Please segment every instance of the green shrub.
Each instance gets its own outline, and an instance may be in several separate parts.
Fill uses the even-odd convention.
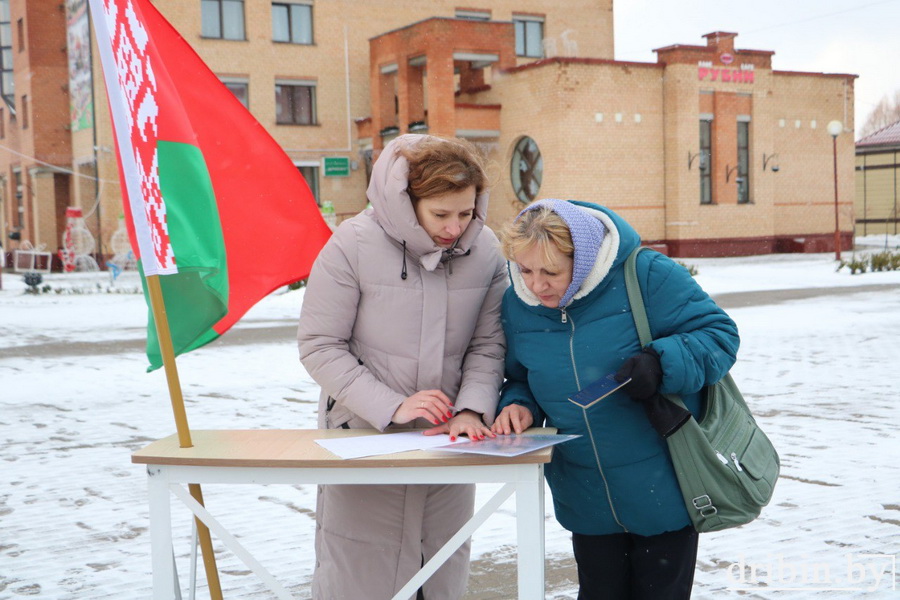
[[[883,251],[870,256],[870,267],[872,272],[882,272],[890,269],[892,253],[888,251]]]
[[[698,274],[698,270],[696,266],[697,265],[688,265],[685,263],[680,261],[676,261],[677,263],[687,269],[689,273],[692,277],[694,277]]]
[[[841,261],[837,269],[839,271],[846,266],[852,274],[869,272],[879,272],[900,270],[900,251],[895,252],[886,250],[870,255],[863,254],[858,257],[854,255],[852,259],[847,261]]]
[[[837,269],[839,271],[845,267],[849,268],[852,276],[858,273],[865,273],[868,267],[868,255],[862,255],[859,257],[854,256],[850,261],[841,261]]]
[[[900,252],[892,254],[890,258],[890,270],[900,270]]]

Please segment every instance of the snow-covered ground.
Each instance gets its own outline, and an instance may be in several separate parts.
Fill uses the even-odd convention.
[[[831,254],[684,260],[699,269],[698,280],[710,293],[866,286],[864,290],[769,304],[757,296],[753,305],[729,310],[741,329],[742,345],[734,375],[782,457],[782,475],[773,500],[760,519],[744,528],[702,536],[695,598],[898,598],[897,557],[900,550],[900,409],[897,399],[900,310],[900,272],[851,275],[846,269],[836,273]],[[21,276],[4,272],[0,299],[0,600],[31,596],[55,600],[150,597],[150,549],[144,468],[130,463],[130,452],[175,431],[163,372],[146,373],[142,346],[147,310],[140,293],[89,293],[110,285],[106,274],[50,275],[44,281],[54,289],[86,292],[25,295]],[[298,362],[292,330],[303,298],[301,292],[276,292],[262,301],[223,339],[178,359],[192,429],[314,428],[317,387]],[[246,486],[203,486],[207,506],[298,598],[306,597],[314,560],[312,552],[314,493],[312,486]],[[476,568],[468,598],[514,598],[515,528],[511,501],[476,534],[472,542]],[[548,598],[576,598],[569,537],[554,520],[547,492]],[[237,559],[215,543],[225,598],[269,598],[258,579]],[[178,567],[183,579],[189,568],[190,515],[173,503]],[[134,273],[126,273],[114,285],[118,292],[140,287]],[[885,244],[884,236],[857,240],[877,250]],[[486,573],[506,579],[488,589]],[[485,485],[479,492],[479,503],[495,488]],[[887,247],[897,249],[900,238],[890,237]],[[199,597],[208,597],[201,573]]]

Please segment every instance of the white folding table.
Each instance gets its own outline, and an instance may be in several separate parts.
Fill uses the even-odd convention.
[[[408,599],[472,533],[511,496],[515,493],[518,549],[518,599],[531,600],[544,599],[544,498],[543,465],[551,460],[552,447],[513,457],[497,457],[472,454],[417,451],[349,460],[340,459],[315,443],[316,439],[374,434],[373,430],[339,430],[201,430],[192,432],[193,448],[180,448],[176,434],[159,440],[134,453],[131,462],[147,465],[148,470],[152,559],[153,595],[154,600],[174,600],[178,584],[174,567],[170,501],[173,494],[218,537],[220,541],[266,583],[279,599],[287,600],[293,597],[210,513],[189,494],[186,484],[401,484],[498,483],[504,484],[415,576],[394,596],[395,600]],[[556,433],[553,429],[534,428],[527,433]]]

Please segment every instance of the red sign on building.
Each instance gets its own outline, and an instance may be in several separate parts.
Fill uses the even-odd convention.
[[[746,69],[726,69],[700,66],[698,69],[698,79],[701,81],[707,81],[716,82],[714,81],[741,83],[754,83],[754,79],[755,71]]]

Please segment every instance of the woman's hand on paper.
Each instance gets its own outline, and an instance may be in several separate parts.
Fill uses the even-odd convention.
[[[503,408],[497,417],[491,429],[494,434],[507,435],[511,433],[520,434],[527,429],[533,424],[534,419],[530,410],[523,406],[518,404],[512,404]]]
[[[471,441],[482,440],[488,437],[496,437],[494,433],[482,421],[481,415],[470,410],[462,410],[455,416],[446,423],[439,425],[424,432],[425,435],[449,434],[452,442],[459,436],[466,435]]]
[[[396,410],[392,417],[392,422],[399,424],[407,423],[418,418],[424,418],[437,425],[448,422],[452,416],[451,409],[453,405],[449,398],[441,390],[422,390],[405,399]]]

